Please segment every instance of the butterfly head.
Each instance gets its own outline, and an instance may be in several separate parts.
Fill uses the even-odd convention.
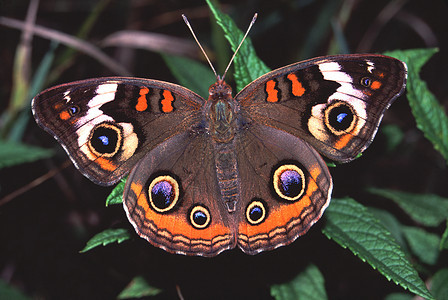
[[[209,97],[208,101],[214,102],[226,100],[230,100],[232,97],[232,89],[224,80],[224,79],[219,76],[218,76],[216,82],[209,87]]]

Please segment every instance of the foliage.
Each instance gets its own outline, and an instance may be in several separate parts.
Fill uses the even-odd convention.
[[[290,282],[278,285],[273,285],[271,288],[271,294],[275,299],[280,300],[321,300],[328,299],[325,289],[324,284],[324,279],[318,268],[314,265],[309,265],[305,270],[300,273],[297,277],[290,281]]]
[[[101,246],[105,246],[107,245],[115,242],[120,243],[130,238],[130,234],[129,233],[126,229],[120,229],[108,229],[102,232],[97,234],[87,242],[87,245],[79,252],[86,252],[94,248],[103,245]]]

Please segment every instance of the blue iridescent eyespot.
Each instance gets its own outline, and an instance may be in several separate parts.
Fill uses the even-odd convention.
[[[276,195],[282,199],[290,201],[295,201],[300,199],[303,195],[305,191],[306,187],[306,181],[305,174],[301,167],[295,164],[283,164],[276,168],[273,175],[273,187]]]
[[[152,180],[148,188],[149,203],[152,209],[153,209],[157,212],[162,213],[167,212],[173,209],[179,199],[179,186],[177,181],[172,177],[168,175],[163,175],[157,177]]]
[[[346,117],[349,115],[346,113],[341,113],[337,115],[336,120],[338,123],[342,123]]]
[[[91,151],[95,154],[99,156],[111,157],[117,153],[121,146],[121,142],[122,136],[121,129],[117,126],[113,124],[107,123],[102,123],[93,128],[89,140],[89,146]]]
[[[73,116],[80,112],[80,110],[79,106],[75,105],[73,105],[69,107],[68,110],[69,114],[72,116]]]
[[[207,216],[203,211],[197,210],[199,211],[195,211],[192,215],[192,217],[194,221],[194,223],[200,225],[200,226],[205,224],[207,221]]]
[[[370,87],[370,86],[372,82],[372,80],[371,79],[367,77],[363,77],[363,79],[362,77],[360,81],[361,85],[363,85],[365,87]]]
[[[334,134],[338,135],[350,132],[354,128],[356,121],[356,116],[351,106],[345,102],[339,101],[333,103],[326,108],[325,113],[325,124]]]
[[[109,138],[106,136],[99,136],[98,139],[102,142],[104,146],[108,146],[109,144]]]
[[[246,220],[252,225],[257,225],[263,222],[266,218],[267,213],[267,209],[265,203],[261,200],[256,198],[247,206],[246,211]]]
[[[286,170],[280,174],[280,181],[279,179],[281,189],[283,194],[289,197],[295,197],[301,192],[302,188],[302,183],[303,179],[301,175],[298,171],[294,170]]]
[[[189,219],[190,223],[194,228],[199,229],[204,229],[208,227],[211,222],[211,216],[209,211],[205,206],[199,205],[194,205],[190,210],[189,215]]]
[[[173,186],[167,181],[161,181],[156,183],[153,187],[151,191],[151,195],[152,201],[153,201],[155,206],[160,209],[165,209],[170,206],[173,202],[175,195],[173,192]]]

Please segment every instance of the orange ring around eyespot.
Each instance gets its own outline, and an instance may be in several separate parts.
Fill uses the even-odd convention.
[[[148,188],[148,194],[149,202],[154,210],[159,213],[163,213],[168,211],[172,209],[177,203],[179,199],[179,186],[177,180],[176,180],[172,177],[168,175],[162,175],[164,176],[159,176],[152,180],[152,181]],[[152,190],[157,183],[161,182],[165,181],[169,183],[173,189],[174,194],[174,198],[172,202],[172,203],[165,208],[161,209],[156,206],[152,198]]]
[[[203,229],[207,227],[210,224],[211,220],[210,212],[205,207],[198,205],[191,209],[190,216],[189,215],[190,223],[197,229]],[[201,225],[202,224],[196,224],[198,223],[194,222],[193,216],[196,211],[200,211],[205,214],[207,219],[205,223]]]
[[[283,199],[290,201],[295,201],[301,198],[304,193],[306,189],[305,183],[306,185],[305,175],[302,169],[297,166],[293,164],[286,164],[288,165],[283,165],[277,168],[274,173],[273,178],[273,183],[274,189],[277,195]],[[297,196],[293,197],[290,197],[285,195],[280,191],[279,186],[279,180],[280,176],[283,172],[289,170],[291,170],[297,172],[301,177],[302,188],[300,192]]]
[[[108,158],[112,157],[117,154],[120,149],[122,145],[122,133],[121,129],[117,126],[113,124],[107,123],[101,123],[97,125],[90,131],[90,136],[89,136],[87,145],[90,151],[90,152],[99,157],[104,157]],[[114,151],[110,153],[101,153],[96,150],[91,143],[92,137],[96,129],[101,128],[99,127],[110,129],[115,131],[117,135],[117,140]]]
[[[252,201],[247,207],[246,212],[246,218],[251,225],[257,225],[264,221],[266,217],[266,209],[263,203],[260,201],[254,200],[256,201]],[[250,209],[254,207],[255,206],[256,206],[260,207],[262,211],[262,215],[258,220],[254,221],[251,219],[249,215]]]
[[[324,113],[324,121],[325,125],[333,134],[338,136],[341,135],[351,132],[355,127],[357,123],[358,117],[355,113],[355,111],[351,105],[346,102],[342,101],[335,101],[326,107]],[[344,130],[337,130],[332,126],[330,124],[329,116],[332,109],[333,109],[340,106],[343,106],[348,107],[352,114],[353,118],[353,119],[348,128]]]

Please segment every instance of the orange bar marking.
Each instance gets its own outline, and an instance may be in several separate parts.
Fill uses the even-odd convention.
[[[139,92],[140,96],[137,101],[139,101],[138,102],[135,107],[137,111],[145,111],[148,107],[146,96],[149,92],[149,89],[145,87],[142,87]]]
[[[382,85],[381,82],[377,81],[373,81],[370,87],[375,90],[379,89],[381,86]]]
[[[118,168],[117,167],[117,166],[109,160],[102,157],[98,157],[94,162],[101,166],[102,169],[109,171],[113,171]]]
[[[161,100],[162,108],[161,107],[162,112],[167,113],[171,112],[175,109],[174,108],[172,104],[174,100],[174,98],[172,94],[169,90],[164,90],[163,93],[163,97],[165,97]]]
[[[336,149],[341,149],[346,146],[351,139],[351,135],[350,134],[346,134],[342,136],[341,137],[336,143],[335,146]]]
[[[292,94],[295,96],[302,96],[305,92],[306,90],[298,79],[296,75],[297,74],[290,73],[292,74],[288,74],[287,77],[292,83]]]
[[[270,102],[274,103],[279,101],[278,96],[278,90],[276,90],[275,85],[276,87],[276,82],[273,80],[269,80],[266,84],[266,91],[268,95],[268,96],[266,100],[269,102]]]
[[[66,111],[61,111],[63,112],[60,112],[59,116],[61,120],[68,120],[70,118],[70,114]]]

